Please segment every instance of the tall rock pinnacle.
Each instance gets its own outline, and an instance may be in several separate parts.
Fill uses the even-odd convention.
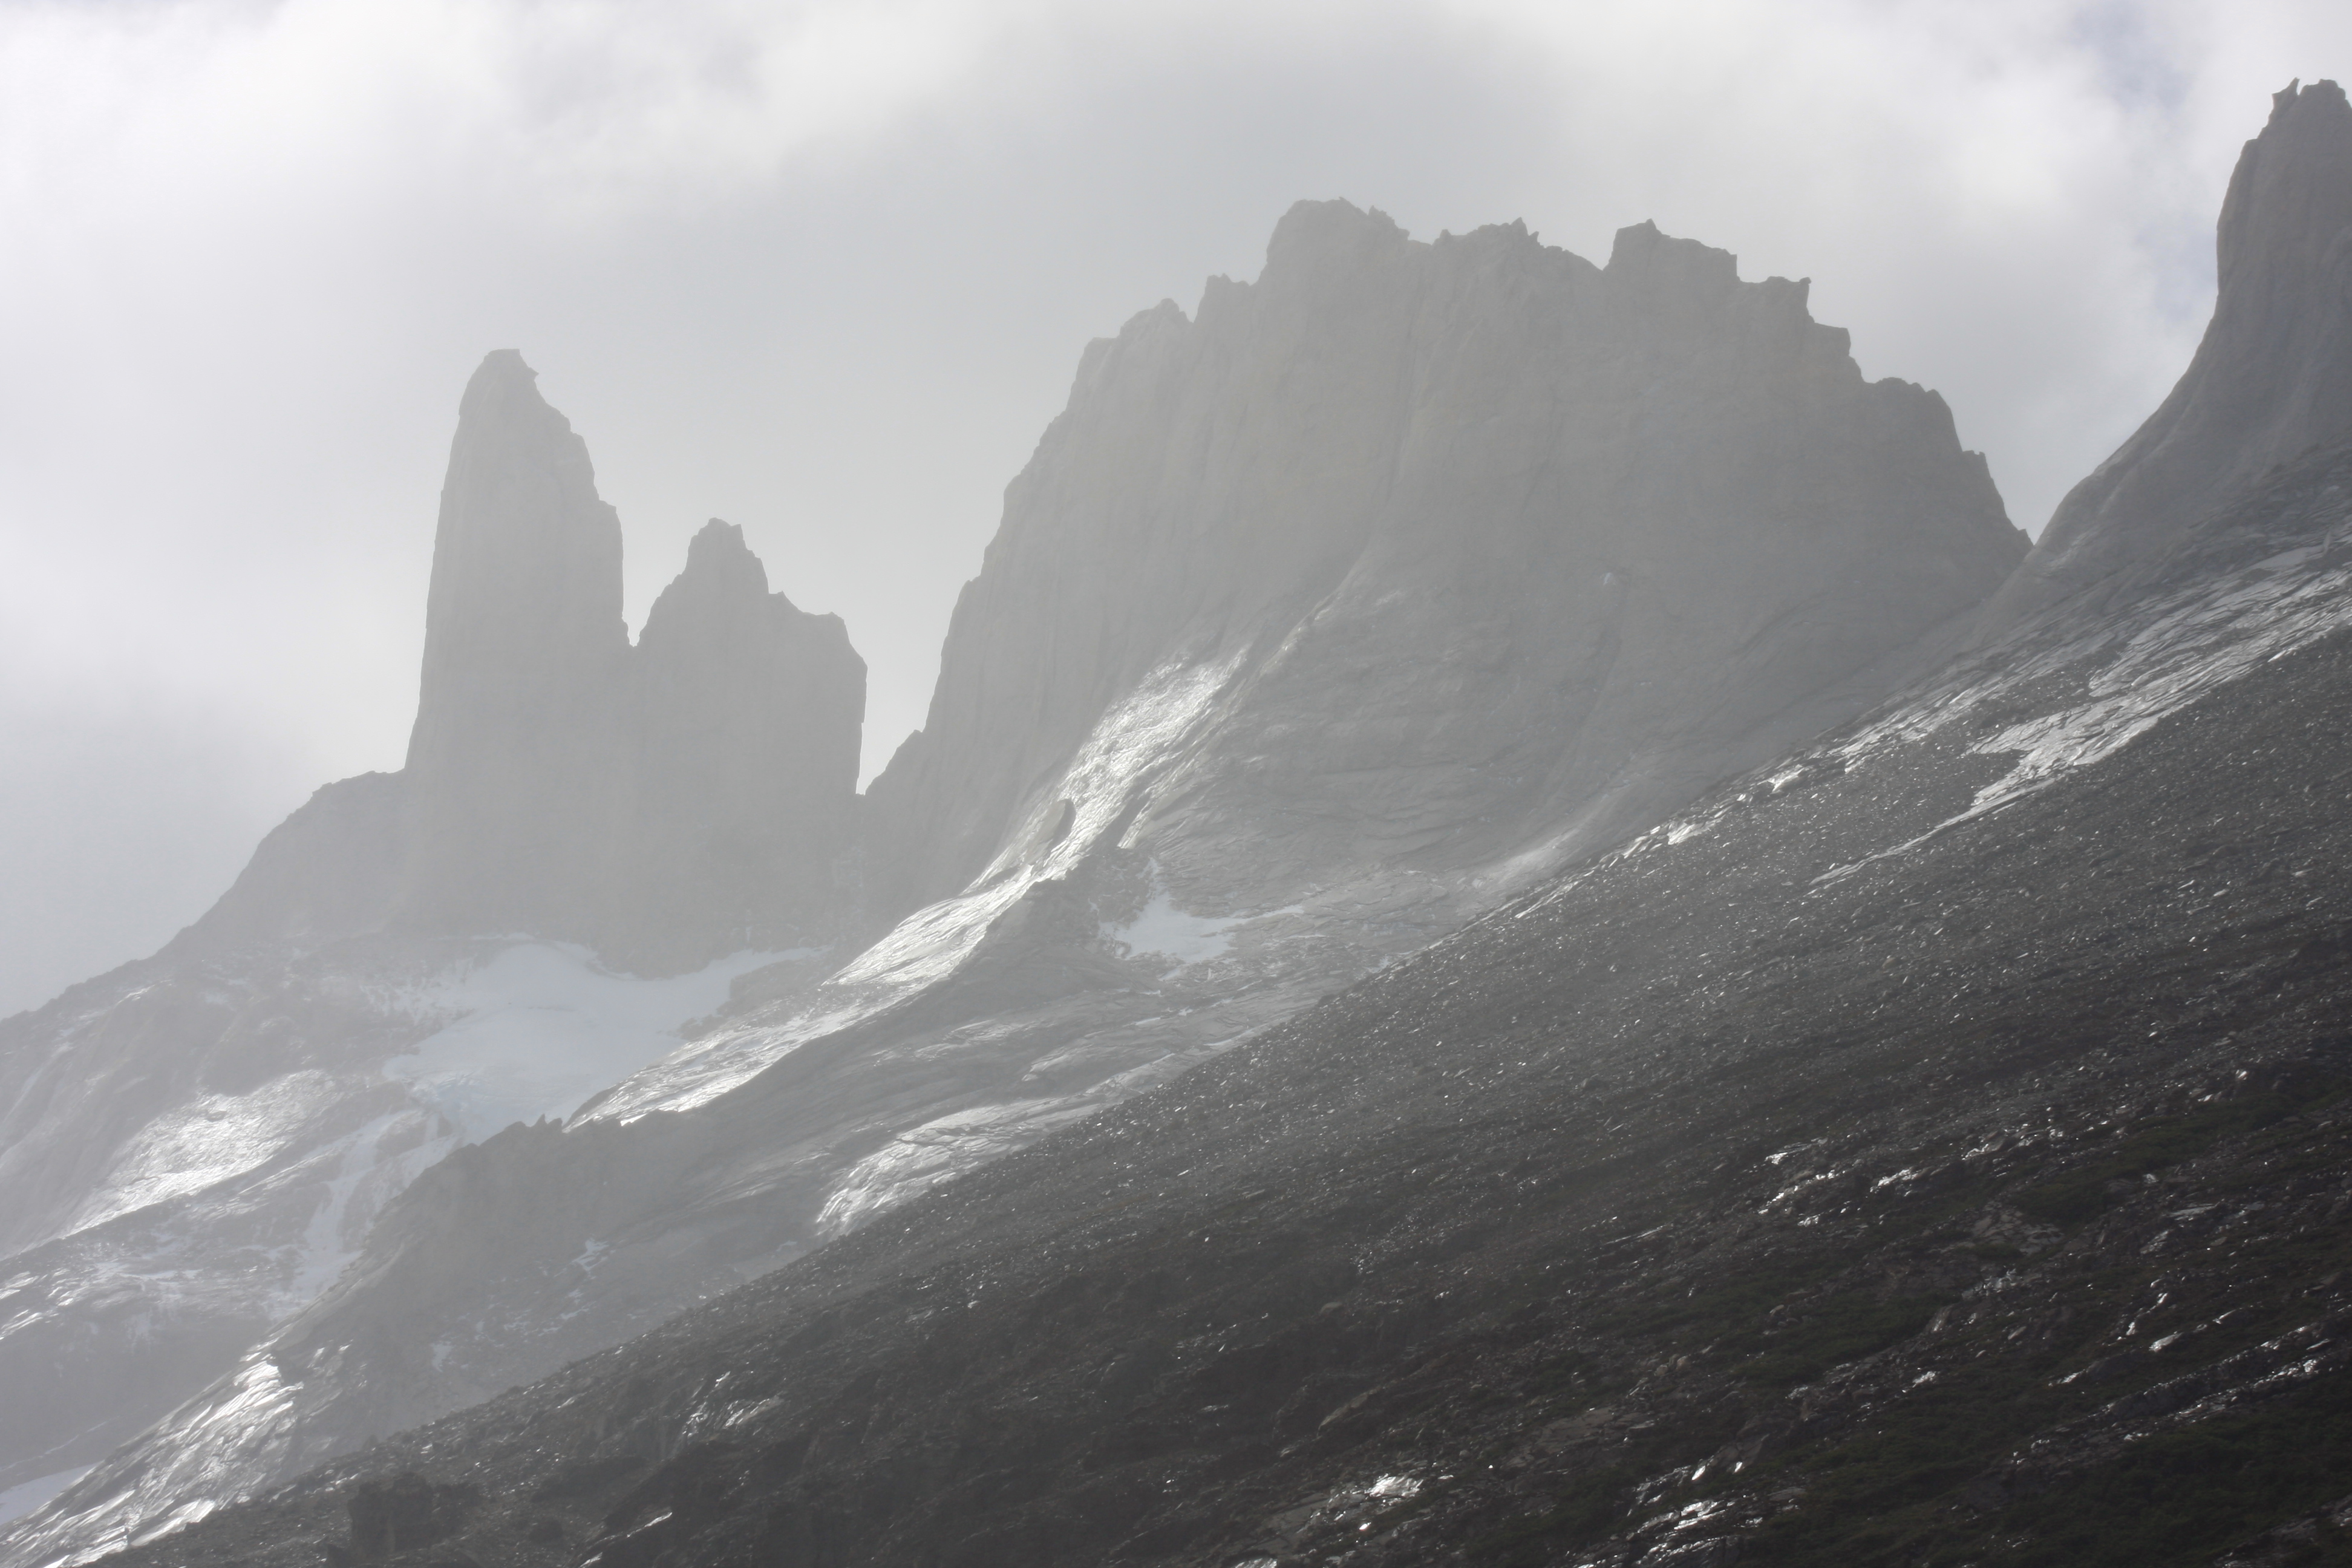
[[[2274,466],[2315,445],[2352,435],[2352,106],[2336,82],[2280,91],[2265,130],[2244,146],[2218,220],[2218,292],[2213,317],[2191,364],[2168,398],[2131,437],[2065,497],[2024,566],[1988,608],[1982,630],[1987,635],[2158,552]]]
[[[834,892],[828,869],[854,805],[866,674],[839,616],[805,614],[769,588],[765,571],[736,526],[713,518],[691,541],[685,569],[653,604],[634,655],[632,861],[620,877],[628,900],[614,914],[632,932],[626,946],[660,962],[685,963],[721,943],[724,931],[740,928],[745,945],[822,921]]]
[[[534,373],[510,350],[490,353],[466,388],[440,509],[417,718],[404,775],[407,856],[397,915],[411,926],[448,933],[519,931],[589,942],[615,962],[650,967],[690,966],[732,947],[791,942],[824,920],[831,900],[831,861],[853,802],[866,673],[837,617],[807,616],[768,589],[765,572],[732,526],[713,521],[694,542],[686,572],[655,604],[641,647],[631,647],[622,616],[621,531],[615,510],[599,497],[584,442],[537,391]]]
[[[598,496],[585,443],[536,390],[536,375],[512,349],[488,354],[466,388],[442,497],[428,602],[418,713],[408,752],[412,851],[403,913],[427,927],[464,930],[526,929],[551,902],[577,906],[591,893],[591,865],[582,851],[616,826],[611,689],[629,645],[621,611],[621,532],[616,512]]]

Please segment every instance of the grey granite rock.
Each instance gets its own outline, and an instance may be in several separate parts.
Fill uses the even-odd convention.
[[[1517,224],[1416,243],[1383,216],[1338,203],[1300,203],[1280,223],[1256,284],[1212,279],[1194,320],[1166,302],[1087,352],[1067,406],[1007,494],[1003,525],[955,611],[929,718],[872,788],[875,885],[890,912],[959,890],[1077,788],[1065,776],[1105,717],[1159,672],[1214,671],[1217,718],[1134,826],[1183,891],[1248,904],[1378,861],[1446,871],[1534,850],[1547,863],[1602,845],[1738,766],[1751,742],[1775,752],[1843,707],[1824,695],[1992,592],[2024,552],[1979,457],[1960,449],[1940,397],[1901,381],[1864,382],[1840,331],[1810,319],[1802,281],[1740,282],[1731,255],[1642,226],[1622,231],[1606,268],[1543,245]]]
[[[855,796],[865,671],[837,617],[803,614],[769,584],[736,528],[712,521],[632,647],[621,622],[620,535],[577,434],[541,397],[519,354],[491,353],[466,389],[439,519],[418,715],[407,768],[330,784],[266,837],[229,892],[163,951],[0,1025],[0,1252],[10,1304],[0,1342],[0,1489],[86,1466],[235,1367],[247,1348],[330,1284],[384,1201],[469,1134],[444,1102],[387,1065],[488,1005],[467,980],[528,937],[585,943],[609,970],[673,975],[746,950],[774,952],[829,939],[845,908],[836,876]],[[541,1005],[579,1024],[565,988],[598,983],[597,962],[577,954]]]
[[[2129,439],[2065,497],[2021,571],[1987,608],[1979,636],[1989,638],[2067,596],[2096,589],[2126,566],[2157,556],[2193,525],[2237,499],[2276,467],[2352,431],[2352,106],[2336,82],[2322,79],[2305,89],[2292,83],[2275,97],[2268,125],[2244,149],[2231,181],[2218,225],[2218,290],[2213,316],[2193,361],[2168,398]]]
[[[585,444],[537,392],[534,373],[510,350],[490,353],[467,385],[440,504],[417,713],[406,763],[411,841],[400,910],[420,928],[464,931],[533,930],[554,910],[574,910],[601,902],[599,858],[581,847],[604,841],[620,824],[625,798],[616,694],[630,646],[621,612],[621,531],[616,512],[598,496]]]
[[[839,905],[835,865],[855,801],[866,674],[838,617],[810,616],[768,588],[765,572],[734,527],[715,520],[693,541],[685,572],[659,596],[634,648],[621,622],[620,523],[596,492],[584,443],[539,395],[520,355],[503,350],[488,357],[467,390],[443,498],[416,723],[404,776],[409,803],[407,867],[397,913],[409,927],[436,932],[520,931],[583,941],[622,966],[677,971],[743,948],[787,948],[831,929]]]
[[[626,773],[635,788],[610,879],[599,946],[665,968],[689,966],[725,951],[788,949],[836,926],[847,893],[835,865],[852,828],[866,674],[839,616],[802,613],[782,593],[769,593],[766,573],[735,526],[714,519],[691,541],[686,568],[654,603],[630,661]]]
[[[403,775],[335,794],[283,830],[215,925],[236,953],[357,931],[315,963],[361,999],[396,990],[352,973],[370,944],[526,932],[589,942],[613,964],[679,969],[735,948],[816,948],[744,978],[732,1002],[569,1119],[482,1136],[383,1201],[342,1274],[12,1539],[34,1553],[138,1537],[378,1435],[467,1404],[618,1340],[1076,1120],[1179,1074],[1479,915],[1549,868],[1618,846],[1710,788],[1877,701],[2000,582],[2024,546],[1933,393],[1861,377],[1841,332],[1811,321],[1801,282],[1742,282],[1728,254],[1634,226],[1601,268],[1507,226],[1420,244],[1379,215],[1322,202],[1284,218],[1255,284],[1213,280],[1194,319],[1165,304],[1086,353],[1068,406],[1008,492],[1003,525],[956,612],[930,715],[865,803],[866,908],[849,908],[861,668],[838,622],[792,607],[726,524],[706,528],[631,647],[618,624],[618,535],[578,440],[512,354],[492,355],[467,391],[446,491],[417,732]],[[354,857],[333,842],[343,818],[403,842]],[[384,865],[401,868],[377,938],[364,917]],[[840,940],[862,921],[891,927],[868,947]]]
[[[2023,552],[1979,458],[1960,450],[1941,399],[1906,383],[1864,381],[1840,332],[1810,320],[1801,282],[1742,283],[1729,255],[1635,226],[1600,268],[1509,226],[1417,244],[1376,213],[1307,203],[1279,226],[1258,283],[1212,282],[1195,320],[1165,304],[1087,352],[1067,408],[1008,491],[1004,523],[956,613],[930,716],[867,801],[868,915],[898,922],[873,944],[746,975],[732,1005],[560,1127],[512,1128],[442,1163],[389,1205],[341,1281],[99,1471],[25,1540],[104,1540],[541,1373],[899,1206],[927,1188],[1181,1072],[1457,927],[1554,866],[1615,846],[1706,790],[1878,700],[1997,584]],[[606,731],[631,738],[633,793],[609,805],[542,780],[541,805],[560,824],[617,809],[639,854],[597,886],[604,947],[823,905],[818,855],[844,821],[856,662],[838,629],[782,605],[730,529],[708,529],[618,668],[626,695]],[[797,873],[810,899],[772,902]]]

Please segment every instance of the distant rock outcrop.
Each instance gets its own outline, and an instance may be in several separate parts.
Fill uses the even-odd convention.
[[[405,774],[372,773],[326,784],[267,836],[227,893],[175,940],[166,952],[218,957],[246,950],[290,942],[303,948],[375,930],[395,905],[408,862]]]
[[[2323,79],[2300,89],[2294,82],[2274,96],[2272,116],[2261,134],[2246,143],[2229,186],[2218,224],[2218,294],[2211,321],[2190,366],[2161,405],[2126,442],[2065,497],[2023,566],[1987,609],[1981,635],[1993,635],[2059,599],[2095,587],[2128,565],[2156,557],[2193,525],[2241,496],[2277,466],[2352,432],[2352,106],[2336,82]]]
[[[659,596],[634,648],[621,619],[621,543],[617,515],[597,494],[584,443],[541,396],[520,355],[503,350],[488,355],[466,391],[441,507],[417,718],[407,764],[409,852],[398,917],[421,930],[473,933],[520,931],[584,941],[618,963],[661,969],[687,968],[729,950],[791,946],[827,927],[839,906],[833,869],[854,804],[866,675],[838,616],[809,616],[775,593],[737,528],[714,519],[691,543],[686,571]]]
[[[1907,382],[1864,382],[1842,331],[1811,321],[1804,281],[1740,282],[1732,255],[1640,225],[1622,231],[1605,268],[1539,242],[1518,224],[1417,243],[1383,215],[1327,201],[1298,204],[1280,223],[1255,285],[1212,279],[1193,321],[1166,302],[1087,350],[1068,404],[1007,494],[1003,525],[956,609],[929,720],[872,788],[875,881],[891,911],[955,892],[1074,791],[1061,777],[1090,731],[1155,669],[1217,670],[1216,739],[1151,799],[1137,826],[1180,887],[1307,879],[1372,861],[1463,868],[1570,829],[1552,857],[1603,845],[1748,761],[1741,749],[1786,716],[1774,752],[1837,715],[1803,705],[1993,592],[2024,552],[1979,457],[1961,450],[1942,398]],[[1209,841],[1245,848],[1246,864],[1202,865]]]
[[[837,872],[855,805],[866,675],[839,616],[805,614],[775,592],[736,526],[713,519],[692,542],[685,572],[659,595],[634,647],[622,620],[621,536],[616,513],[598,494],[584,442],[537,391],[535,374],[514,351],[497,351],[476,371],[461,403],[436,535],[418,708],[405,769],[331,784],[269,837],[229,895],[180,940],[194,952],[327,941],[386,926],[434,937],[524,933],[584,942],[618,967],[666,973],[693,968],[727,952],[794,947],[833,932],[851,903]]]

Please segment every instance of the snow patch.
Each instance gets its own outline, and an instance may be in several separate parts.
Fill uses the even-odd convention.
[[[383,1067],[386,1076],[407,1084],[415,1098],[445,1117],[466,1140],[478,1142],[517,1121],[566,1118],[592,1095],[629,1077],[679,1046],[678,1028],[724,1004],[734,978],[767,964],[811,953],[738,952],[688,975],[647,980],[604,970],[587,949],[573,944],[535,942],[518,944],[446,976],[425,1000],[462,1017]]]
[[[339,1100],[341,1085],[326,1072],[304,1071],[281,1076],[244,1095],[204,1094],[147,1123],[66,1226],[68,1234],[147,1206],[201,1191],[258,1168],[285,1151],[310,1121]]]
[[[83,1467],[79,1468],[59,1471],[0,1490],[0,1524],[33,1512],[81,1478],[92,1467]]]
[[[1231,931],[1248,917],[1216,919],[1191,914],[1178,908],[1155,878],[1153,894],[1140,913],[1122,926],[1102,928],[1102,936],[1123,944],[1132,952],[1156,955],[1172,960],[1182,967],[1222,955],[1231,944]]]
[[[1023,858],[1038,819],[1033,815],[990,866],[964,891],[915,911],[819,986],[811,1002],[781,1023],[721,1031],[644,1066],[589,1113],[593,1119],[632,1121],[655,1110],[683,1111],[703,1104],[748,1081],[805,1043],[835,1033],[954,973],[996,919],[1039,880],[1069,873],[1108,831],[1124,819],[1137,795],[1172,763],[1206,720],[1239,666],[1242,653],[1209,664],[1171,660],[1153,670],[1097,723],[1044,800],[1070,803],[1071,825],[1043,854]],[[1198,930],[1153,940],[1207,940]]]
[[[306,1228],[295,1265],[272,1315],[288,1315],[311,1301],[337,1278],[358,1252],[366,1229],[384,1204],[407,1187],[423,1171],[452,1151],[459,1140],[452,1131],[431,1137],[430,1112],[412,1109],[380,1116],[325,1152],[336,1161],[336,1173],[327,1181],[327,1192]],[[383,1151],[388,1139],[401,1151],[387,1156]]]
[[[826,1239],[847,1232],[948,1179],[1032,1143],[1050,1131],[1152,1088],[1240,1043],[1244,1035],[1169,1051],[1070,1095],[970,1107],[944,1115],[901,1133],[850,1168],[836,1181],[817,1217],[816,1233]]]

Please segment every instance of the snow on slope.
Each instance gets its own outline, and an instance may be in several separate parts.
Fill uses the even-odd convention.
[[[814,957],[815,950],[735,953],[683,976],[646,979],[605,971],[588,950],[577,944],[523,942],[445,973],[418,991],[418,1011],[457,1014],[456,1021],[383,1067],[386,1076],[407,1085],[414,1099],[446,1118],[466,1141],[478,1142],[515,1121],[569,1118],[585,1100],[680,1047],[679,1027],[719,1008],[736,977],[775,962]]]
[[[680,1044],[680,1026],[721,1006],[736,976],[791,954],[738,952],[688,974],[651,980],[609,972],[578,946],[510,940],[394,949],[369,940],[289,963],[299,980],[256,984],[241,1005],[270,1037],[302,1038],[307,997],[339,996],[340,1053],[304,1047],[297,1065],[228,1089],[202,1055],[178,1092],[112,1141],[76,1121],[106,1110],[106,1095],[53,1101],[50,1127],[32,1130],[54,1144],[99,1143],[87,1184],[51,1237],[0,1263],[0,1486],[25,1513],[47,1500],[23,1489],[72,1476],[234,1365],[238,1353],[312,1301],[340,1276],[388,1203],[442,1157],[512,1122],[566,1117],[588,1098]],[[67,1019],[79,1039],[215,981],[203,973],[142,976]],[[254,1396],[237,1406],[248,1417],[270,1403]]]

